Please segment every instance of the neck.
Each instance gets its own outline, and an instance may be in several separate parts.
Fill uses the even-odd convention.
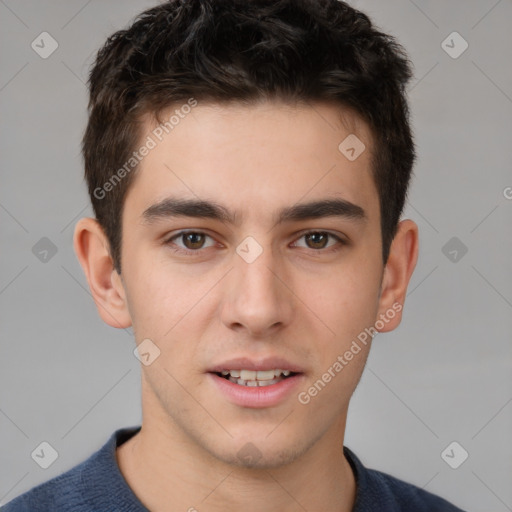
[[[169,511],[189,511],[228,512],[241,510],[252,512],[264,510],[268,512],[291,512],[307,510],[321,510],[327,512],[351,512],[355,500],[356,488],[353,472],[342,451],[342,441],[335,444],[329,439],[321,439],[309,452],[285,467],[269,469],[250,469],[228,466],[221,462],[212,464],[193,458],[181,443],[176,443],[170,435],[156,428],[143,425],[140,432],[118,448],[116,456],[121,472],[129,485],[142,503],[152,512]],[[339,450],[334,452],[331,446],[340,446]],[[324,450],[324,445],[331,448]],[[174,508],[169,508],[171,502]]]
[[[143,414],[142,430],[117,449],[116,456],[121,473],[134,493],[146,508],[154,512],[175,512],[233,512],[241,510],[245,512],[302,512],[306,510],[321,510],[325,512],[351,512],[355,500],[356,484],[351,467],[343,453],[345,418],[340,418],[337,423],[315,441],[304,453],[298,454],[285,464],[254,468],[243,467],[221,460],[189,436],[161,410],[150,414]]]

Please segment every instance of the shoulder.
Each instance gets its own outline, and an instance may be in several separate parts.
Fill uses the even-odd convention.
[[[63,473],[34,487],[11,501],[1,508],[1,512],[96,512],[100,509],[118,510],[119,501],[124,506],[121,510],[133,510],[137,512],[144,509],[139,504],[119,472],[115,457],[116,447],[136,433],[141,427],[130,427],[115,431],[104,445],[87,459]]]
[[[365,468],[356,455],[344,446],[344,452],[355,474],[357,485],[356,501],[353,512],[409,512],[413,510],[417,512],[464,512],[444,499],[416,486],[403,481],[383,472]]]
[[[79,464],[62,474],[36,486],[13,500],[1,508],[1,512],[34,512],[54,510],[70,511],[73,510],[79,512],[88,510],[85,506],[82,494],[80,490],[81,486],[80,481],[82,468],[90,461],[88,460]]]

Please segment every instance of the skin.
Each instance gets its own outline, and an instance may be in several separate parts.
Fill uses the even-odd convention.
[[[379,199],[370,171],[371,133],[361,119],[330,104],[298,105],[264,102],[253,106],[199,104],[144,158],[125,200],[123,214],[122,273],[115,272],[103,231],[94,219],[82,218],[76,226],[74,244],[102,320],[117,328],[133,327],[137,344],[148,337],[160,350],[160,356],[149,366],[142,365],[142,430],[116,450],[121,473],[143,504],[152,511],[216,511],[277,512],[322,510],[328,512],[352,511],[356,492],[355,478],[342,450],[349,402],[362,373],[371,344],[363,348],[307,405],[299,403],[296,392],[274,407],[258,409],[233,405],[215,387],[206,373],[211,366],[240,355],[258,359],[276,354],[303,367],[304,375],[299,391],[307,390],[351,345],[353,339],[398,303],[403,304],[418,252],[418,227],[410,220],[401,221],[385,267],[382,262]],[[238,214],[239,225],[228,225],[217,220],[182,217],[165,218],[148,225],[141,215],[149,206],[169,196],[216,201]],[[274,217],[279,209],[299,203],[331,198],[342,198],[365,209],[365,221],[330,216],[275,225]],[[352,132],[365,143],[366,149],[355,161],[349,161],[337,147]],[[264,251],[253,263],[247,263],[235,250],[247,236],[252,236]],[[250,441],[262,456],[253,463],[241,461],[236,453]],[[333,233],[349,243],[342,244],[330,237],[323,244],[302,234],[307,230]],[[194,229],[209,235],[192,244],[185,237],[169,238],[184,229]],[[379,331],[392,331],[402,321],[400,311]],[[142,141],[156,125],[146,118]],[[199,251],[192,255],[176,254],[176,247]]]

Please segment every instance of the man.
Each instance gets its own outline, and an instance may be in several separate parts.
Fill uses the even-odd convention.
[[[393,330],[400,323],[407,287],[418,256],[418,230],[414,221],[400,220],[415,156],[404,91],[411,74],[406,54],[393,38],[377,31],[365,15],[337,0],[171,0],[142,14],[129,29],[115,33],[100,51],[90,77],[90,116],[83,143],[86,176],[96,219],[84,218],[76,225],[74,244],[102,320],[117,328],[133,327],[142,369],[142,427],[117,430],[101,450],[70,471],[29,491],[6,506],[5,511],[227,511],[272,512],[455,511],[459,509],[440,498],[383,473],[367,469],[343,443],[349,401],[361,376],[374,334]]]

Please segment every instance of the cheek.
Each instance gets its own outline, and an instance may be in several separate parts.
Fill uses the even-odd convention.
[[[372,274],[369,266],[366,273],[359,272],[354,268],[342,274],[336,279],[332,279],[323,286],[315,285],[308,293],[308,306],[321,318],[315,339],[315,348],[310,360],[316,361],[313,377],[301,396],[306,400],[314,400],[317,407],[323,408],[328,404],[337,404],[329,408],[327,414],[333,418],[346,406],[361,376],[370,348],[372,338],[366,330],[373,326],[378,310],[378,295],[380,282],[377,273]]]
[[[126,280],[127,298],[133,325],[134,332],[138,334],[137,338],[151,338],[156,340],[162,338],[173,326],[185,312],[181,312],[183,301],[183,297],[180,291],[183,287],[180,279],[176,274],[172,280],[168,279],[156,264],[147,261],[135,252],[124,260],[123,264],[126,271]]]
[[[320,279],[308,280],[308,285],[304,286],[300,296],[308,298],[305,302],[308,306],[329,329],[326,333],[331,332],[341,344],[356,336],[366,327],[373,325],[378,311],[378,301],[380,285],[380,274],[377,266],[363,262],[358,264],[340,266],[338,270],[334,269],[326,276]]]
[[[127,286],[127,295],[134,332],[138,343],[147,337],[156,343],[167,361],[180,361],[193,358],[195,347],[191,340],[200,339],[202,330],[212,311],[209,300],[212,296],[209,292],[220,277],[214,273],[204,277],[191,275],[163,263],[152,260],[149,265],[143,258],[136,259],[132,253],[130,263],[126,265],[127,273],[130,277]]]

